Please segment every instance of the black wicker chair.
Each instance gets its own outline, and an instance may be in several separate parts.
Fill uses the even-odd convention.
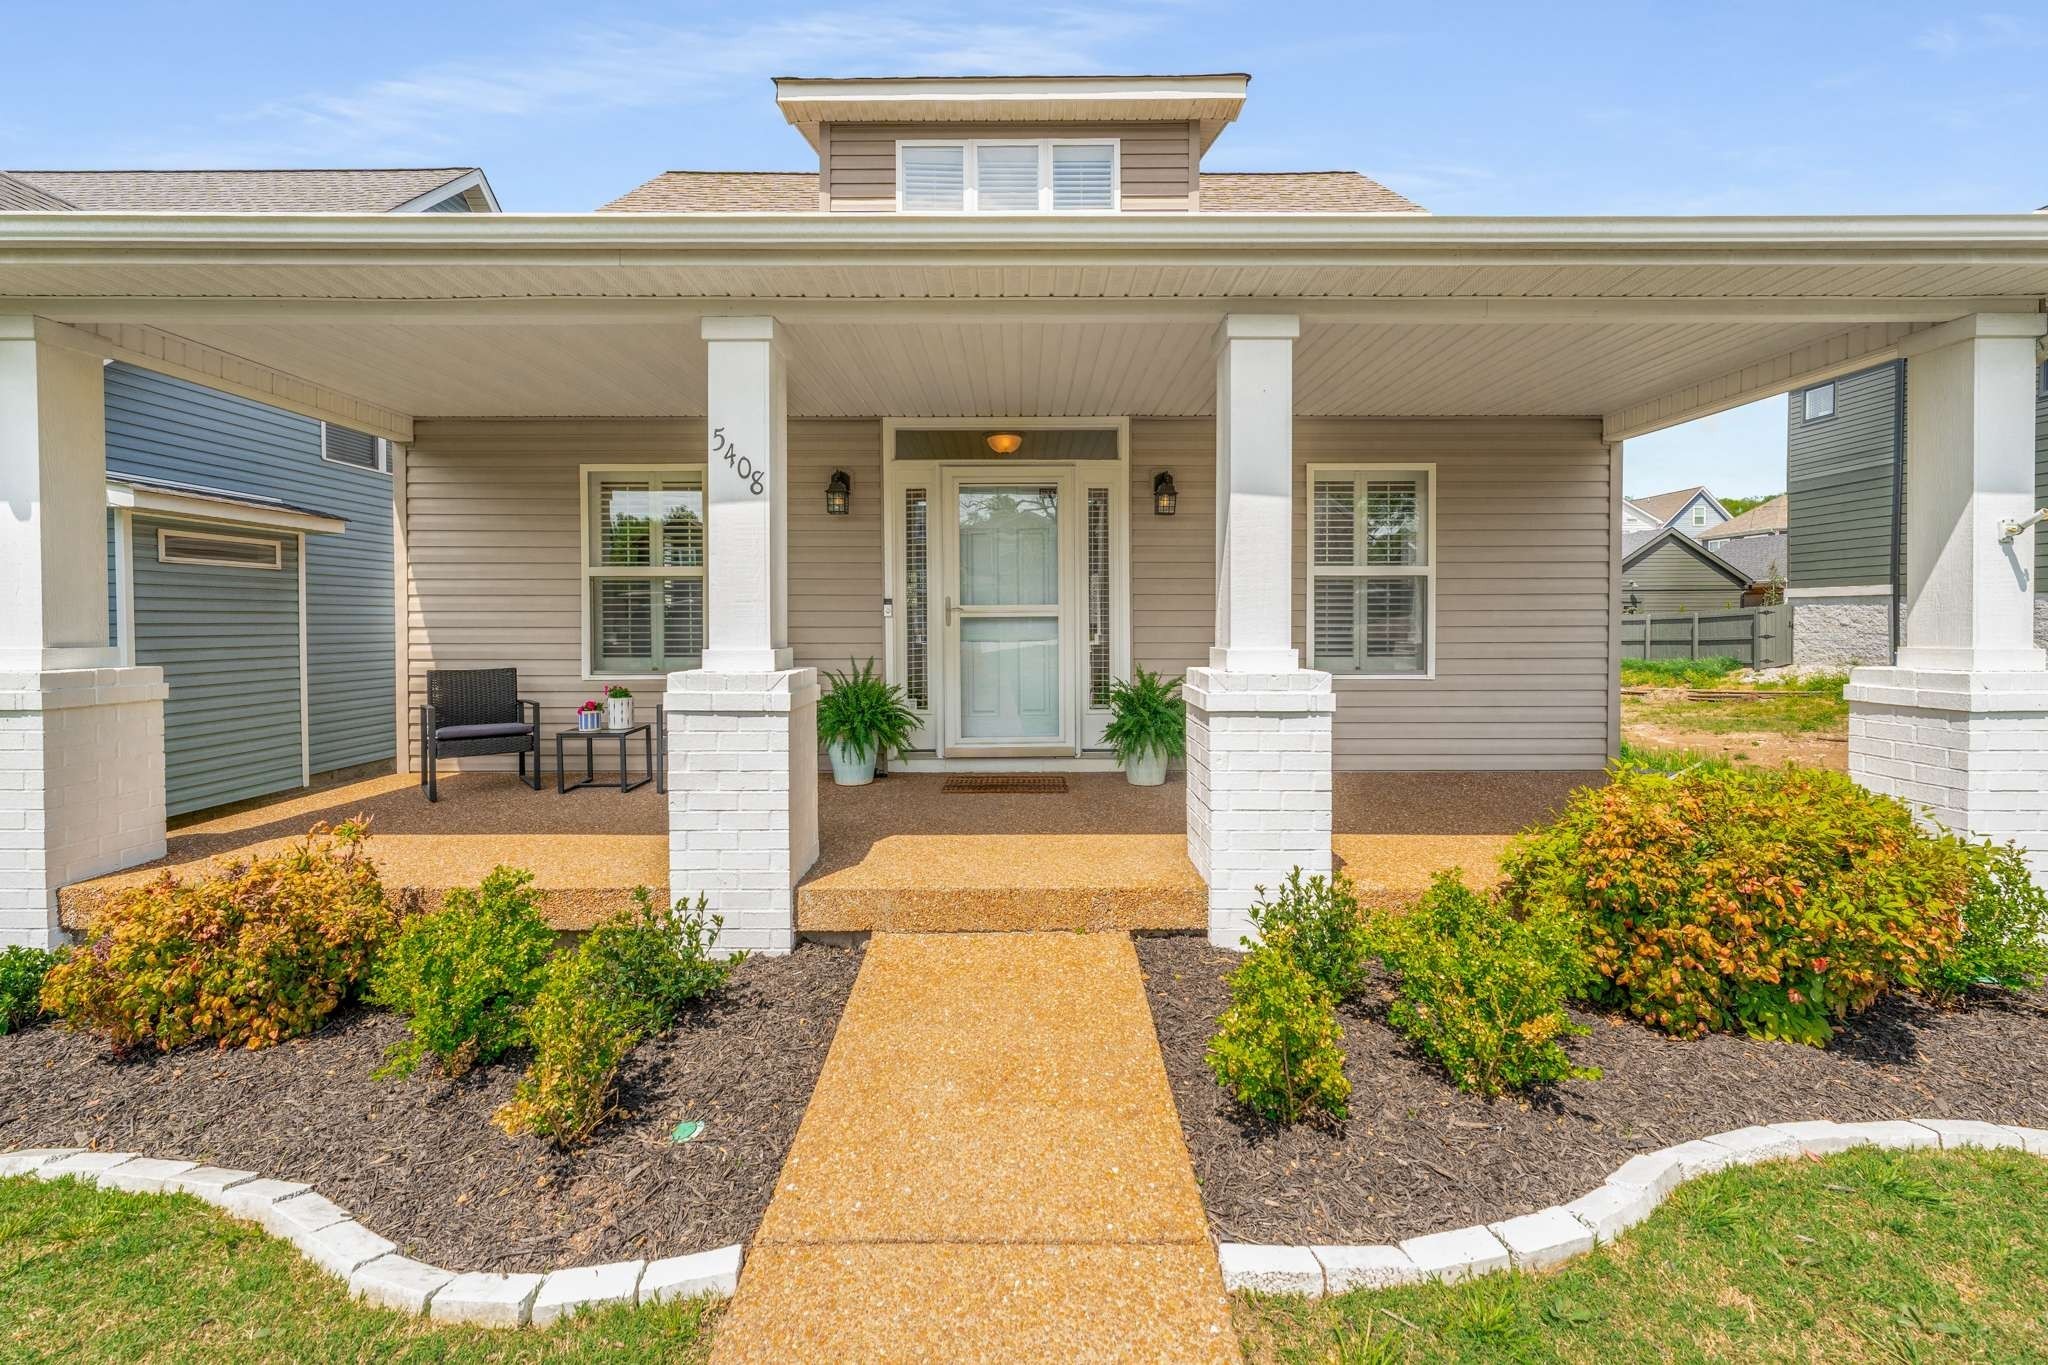
[[[440,757],[466,757],[518,753],[520,777],[536,791],[540,790],[539,709],[537,703],[519,698],[516,668],[429,671],[426,676],[427,702],[420,711],[421,780],[430,802],[438,801],[436,766]]]

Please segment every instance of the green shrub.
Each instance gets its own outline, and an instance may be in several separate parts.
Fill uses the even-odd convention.
[[[497,1111],[492,1120],[507,1133],[538,1135],[565,1149],[581,1143],[616,1110],[613,1087],[619,1067],[640,1037],[636,1012],[626,1007],[603,979],[603,964],[586,951],[558,955],[549,965],[544,984],[526,1017],[535,1055],[512,1100]]]
[[[1319,875],[1303,879],[1299,868],[1290,873],[1278,892],[1269,899],[1262,887],[1249,915],[1264,941],[1284,936],[1297,963],[1314,978],[1337,1000],[1351,999],[1364,985],[1372,945],[1367,923],[1360,911],[1353,882],[1341,873],[1327,878]]]
[[[16,944],[0,951],[0,1037],[34,1022],[42,1013],[40,997],[44,981],[55,959],[51,951]]]
[[[430,1055],[447,1076],[459,1076],[527,1042],[526,1013],[539,990],[555,938],[539,911],[531,872],[496,867],[475,890],[460,887],[448,893],[440,910],[412,920],[378,965],[372,995],[373,1001],[408,1016],[408,1038],[392,1048],[378,1076],[408,1076]]]
[[[1842,775],[1802,768],[1690,771],[1671,777],[1616,768],[1605,787],[1578,790],[1556,822],[1524,835],[1503,859],[1507,905],[1523,918],[1562,913],[1580,921],[1593,973],[1588,993],[1680,1036],[1723,1030],[1818,1045],[1830,1038],[1833,1022],[1866,1007],[1889,990],[1922,988],[1930,968],[1950,957],[1961,936],[1961,911],[1972,887],[1970,864],[1958,841],[1921,832],[1903,803],[1865,791]]]
[[[1330,993],[1298,964],[1284,931],[1251,950],[1229,978],[1231,1005],[1223,1012],[1205,1058],[1219,1084],[1241,1104],[1267,1119],[1293,1124],[1318,1109],[1340,1120],[1346,1116],[1350,1084],[1343,1071],[1342,1035]]]
[[[1574,1066],[1559,1040],[1586,1031],[1571,1024],[1563,1002],[1582,982],[1586,970],[1575,924],[1555,913],[1519,920],[1494,899],[1467,888],[1456,871],[1439,874],[1413,910],[1384,920],[1379,947],[1388,968],[1398,977],[1397,997],[1389,1012],[1389,1024],[1444,1066],[1459,1087],[1488,1096],[1571,1079],[1598,1079],[1599,1070]]]
[[[1955,950],[1928,970],[1922,985],[1928,995],[1944,1005],[1959,1001],[1972,987],[1987,986],[2018,990],[2032,989],[2048,978],[2048,894],[2032,877],[2024,856],[2016,846],[1968,842],[1961,845],[1970,865],[1970,891],[1962,912],[1962,933]]]
[[[367,826],[349,821],[330,831],[318,825],[303,842],[270,856],[228,866],[215,876],[187,882],[168,874],[122,895],[99,914],[93,940],[65,954],[47,973],[41,1004],[68,1027],[100,1033],[119,1054],[146,1046],[165,1051],[199,1039],[255,1049],[310,1032],[364,982],[377,953],[397,930],[401,915],[388,904],[373,866],[364,854]]]
[[[1717,656],[1699,659],[1621,660],[1620,681],[1622,686],[1711,688],[1723,684],[1731,674],[1744,666],[1739,659],[1729,656]]]
[[[622,1006],[651,1031],[667,1030],[691,1006],[724,987],[744,953],[722,960],[709,955],[723,927],[723,917],[708,914],[707,902],[701,895],[694,905],[680,898],[671,911],[658,907],[650,890],[642,886],[634,891],[634,909],[619,911],[594,928],[580,950],[595,963],[597,978]]]

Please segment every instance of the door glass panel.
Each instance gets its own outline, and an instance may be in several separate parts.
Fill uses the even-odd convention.
[[[958,492],[960,600],[963,607],[1056,606],[1059,600],[1058,494],[1056,488],[1028,486],[964,486]]]
[[[964,739],[1054,739],[1060,735],[1059,617],[962,617],[960,639],[961,730]]]

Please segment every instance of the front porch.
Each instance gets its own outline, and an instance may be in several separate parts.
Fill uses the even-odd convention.
[[[819,935],[872,931],[1106,929],[1203,931],[1207,926],[1207,889],[1187,857],[1184,781],[1178,774],[1158,788],[1133,787],[1119,774],[1067,774],[1065,793],[947,793],[944,773],[895,773],[867,787],[843,788],[819,778],[820,856],[796,890],[797,933]],[[111,898],[168,870],[185,877],[288,846],[316,823],[369,817],[372,855],[388,887],[417,889],[429,906],[502,864],[533,871],[551,924],[574,931],[629,903],[634,887],[668,884],[668,800],[647,786],[633,792],[533,793],[508,773],[468,772],[444,778],[440,803],[428,806],[413,775],[383,776],[299,794],[174,827],[163,859],[64,887],[59,895],[63,928],[79,934]],[[1492,875],[1499,852],[1516,832],[1553,814],[1574,786],[1601,780],[1598,772],[1338,773],[1333,790],[1333,860],[1372,901],[1400,901],[1421,891],[1437,871],[1460,867],[1476,879]]]

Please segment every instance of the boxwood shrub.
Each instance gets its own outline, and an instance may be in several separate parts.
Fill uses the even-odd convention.
[[[1230,1004],[1223,1012],[1205,1058],[1218,1083],[1246,1108],[1270,1120],[1291,1124],[1320,1112],[1340,1120],[1346,1117],[1350,1084],[1344,1073],[1343,1036],[1330,992],[1298,962],[1290,930],[1280,929],[1250,951],[1229,977]]]
[[[1760,1038],[1822,1044],[1836,1023],[1893,990],[1930,988],[1963,939],[1963,910],[1977,884],[1967,844],[1919,829],[1903,803],[1865,791],[1843,775],[1796,767],[1776,770],[1694,770],[1674,776],[1617,769],[1606,786],[1577,791],[1559,819],[1524,836],[1504,858],[1505,901],[1520,916],[1564,913],[1578,918],[1593,972],[1587,994],[1677,1035],[1738,1030]]]

